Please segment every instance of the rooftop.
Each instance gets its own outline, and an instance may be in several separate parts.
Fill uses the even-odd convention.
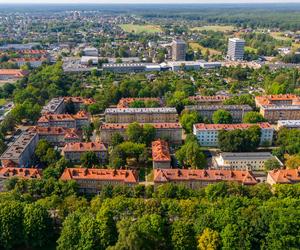
[[[255,178],[250,171],[226,170],[202,170],[196,169],[198,170],[186,169],[154,169],[154,182],[159,183],[163,183],[175,181],[207,181],[212,182],[229,181],[233,181],[241,183],[246,185],[250,185],[257,184],[257,182]]]
[[[114,181],[128,183],[138,183],[138,178],[136,172],[132,170],[125,170],[103,169],[98,169],[78,168],[66,168],[60,178],[62,180],[87,180],[108,181]]]
[[[221,157],[226,161],[239,160],[250,160],[254,159],[259,160],[263,160],[275,157],[269,152],[242,152],[240,153],[224,152],[220,154],[220,158]]]
[[[6,168],[0,168],[0,178],[19,177],[17,178],[30,179],[41,178],[41,172],[39,169],[33,168],[14,168],[8,167]]]
[[[169,147],[167,142],[162,140],[157,140],[152,142],[152,157],[153,161],[157,161],[162,162],[160,161],[169,162],[171,161],[170,151],[169,153]]]
[[[132,102],[133,103],[135,101],[155,101],[159,103],[161,103],[161,99],[159,98],[151,98],[147,97],[145,98],[121,98],[118,103],[117,106],[117,108],[128,108]]]
[[[180,123],[141,123],[140,125],[142,126],[146,124],[152,125],[154,128],[159,129],[181,129],[182,127]],[[115,130],[121,129],[125,129],[131,124],[119,123],[103,123],[105,124],[101,125],[101,129],[117,129]]]
[[[300,120],[279,120],[278,122],[278,126],[282,126],[289,127],[289,126],[294,127],[300,127]]]
[[[78,96],[74,97],[76,96],[67,96],[69,97],[64,97],[64,101],[66,102],[81,103],[87,105],[89,105],[95,103],[95,100],[92,98],[85,98]]]
[[[274,181],[275,183],[282,184],[291,184],[295,183],[300,182],[300,168],[296,169],[291,169],[273,170],[268,173],[268,174]]]
[[[64,146],[63,151],[64,152],[78,152],[95,151],[107,151],[107,149],[103,143],[99,142],[74,142],[72,143],[68,143]]]
[[[53,98],[47,103],[48,104],[44,106],[41,112],[42,113],[54,113],[58,108],[64,101],[65,100],[61,97],[56,97],[58,98]]]
[[[78,138],[80,137],[79,133],[80,132],[75,129],[71,128],[55,127],[46,127],[36,126],[29,129],[39,134],[40,135],[64,135],[66,139],[67,138]]]
[[[248,105],[213,105],[209,106],[195,105],[191,105],[184,107],[188,110],[221,110],[219,109],[228,110],[239,110],[250,111],[253,109]]]
[[[18,159],[26,148],[27,148],[28,144],[32,141],[37,134],[35,132],[31,131],[26,131],[24,132],[23,132],[9,148],[2,154],[0,158],[3,160],[12,159]]]
[[[242,124],[244,123],[238,124],[203,124],[205,123],[194,124],[194,127],[198,130],[228,130],[243,129],[247,129],[253,126],[258,126],[262,129],[273,129],[271,125],[269,123],[265,122],[264,123],[252,124]]]
[[[105,110],[105,114],[123,113],[172,113],[177,114],[177,112],[175,108],[169,107],[162,107],[158,108],[108,108]]]
[[[260,96],[256,96],[255,99],[256,103],[261,106],[268,106],[272,105],[277,106],[282,106],[281,102],[283,102],[284,103],[283,105],[289,105],[287,104],[285,102],[291,101],[290,102],[289,106],[290,105],[300,105],[300,97],[296,95],[290,94],[279,94],[281,95],[276,95]]]
[[[199,95],[197,96],[190,96],[189,99],[193,101],[200,102],[205,102],[209,101],[210,102],[215,102],[213,101],[217,102],[224,101],[230,98],[231,97],[223,95],[209,96],[203,96]]]
[[[28,72],[23,70],[15,69],[0,69],[0,75],[12,75],[16,77],[22,77],[28,74]]]

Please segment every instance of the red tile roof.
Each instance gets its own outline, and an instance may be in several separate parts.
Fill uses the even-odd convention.
[[[281,95],[275,95],[261,96],[257,96],[256,95],[255,100],[257,104],[262,106],[263,105],[273,105],[272,101],[292,101],[292,105],[299,105],[300,103],[300,97],[296,95],[290,94],[285,94]]]
[[[46,127],[36,126],[29,129],[39,134],[40,135],[63,135],[67,138],[79,138],[80,136],[79,131],[76,131],[78,130],[72,128],[54,127]]]
[[[65,181],[68,180],[87,180],[108,181],[116,181],[126,183],[131,183],[133,184],[138,183],[138,179],[137,174],[135,171],[131,170],[125,170],[103,169],[99,169],[77,168],[66,168],[63,173],[60,179]]]
[[[163,128],[167,129],[171,129],[182,128],[181,124],[179,123],[140,123],[141,127],[142,126],[146,124],[152,125],[154,128],[159,129],[163,129]],[[115,130],[121,129],[125,129],[127,128],[129,124],[121,123],[103,123],[105,124],[101,125],[101,129],[117,129]]]
[[[162,162],[162,161],[166,162],[170,162],[171,160],[171,158],[169,150],[168,143],[165,141],[161,140],[157,140],[152,142],[152,157],[153,161]]]
[[[163,183],[181,181],[197,181],[212,182],[229,181],[233,181],[241,183],[247,185],[253,185],[257,183],[257,181],[250,171],[228,170],[202,170],[196,169],[198,170],[184,169],[154,169],[154,183]]]
[[[280,184],[289,184],[296,183],[300,182],[300,167],[297,169],[289,169],[273,170],[268,173],[269,177],[271,177],[275,183]]]
[[[117,106],[117,108],[128,108],[132,102],[133,103],[135,101],[158,101],[156,102],[161,103],[161,99],[159,98],[150,98],[146,97],[144,98],[121,98],[118,103]]]
[[[271,125],[268,123],[249,124],[210,124],[198,123],[200,124],[195,124],[196,129],[201,130],[228,130],[243,129],[247,129],[251,127],[256,125],[260,127],[262,129],[272,129]]]
[[[64,101],[66,102],[81,103],[87,105],[89,105],[95,103],[95,100],[92,98],[85,98],[78,96],[79,97],[69,96],[68,97],[64,97]]]
[[[28,74],[28,72],[23,70],[13,69],[0,69],[0,75],[12,75],[16,77],[22,77]]]
[[[87,113],[84,111],[79,111],[78,113],[74,115],[68,114],[45,114],[40,117],[38,121],[38,123],[42,123],[52,121],[72,121],[82,119],[87,119],[89,118]]]
[[[15,177],[26,179],[37,178],[41,178],[41,172],[39,169],[33,168],[19,168],[7,167],[3,167],[5,168],[0,168],[0,178],[4,178]]]
[[[62,151],[65,152],[81,152],[92,151],[96,152],[101,151],[107,151],[107,149],[103,143],[99,142],[73,142],[71,143],[67,143],[64,147]]]

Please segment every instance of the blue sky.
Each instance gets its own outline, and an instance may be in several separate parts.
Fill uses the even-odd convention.
[[[190,3],[275,3],[273,2],[280,3],[288,3],[286,2],[300,3],[300,0],[9,0],[11,1],[5,0],[0,0],[0,3],[10,4],[13,3],[36,3],[40,4],[45,3],[70,3],[74,4],[79,3],[100,3],[98,4],[105,3],[124,3],[122,4],[131,3],[175,3],[179,4]]]

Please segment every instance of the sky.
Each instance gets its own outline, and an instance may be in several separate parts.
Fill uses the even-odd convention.
[[[190,3],[288,3],[300,3],[300,0],[8,0],[0,0],[0,4],[2,3],[6,4],[23,3],[23,4],[30,3],[43,4],[52,3],[57,4],[57,3],[61,4],[65,4],[69,3],[74,4],[86,4],[90,3],[107,4],[107,3],[111,4],[115,3],[116,4],[121,3],[126,4],[130,3],[145,4],[149,4],[154,3],[152,4],[165,3],[187,4]]]

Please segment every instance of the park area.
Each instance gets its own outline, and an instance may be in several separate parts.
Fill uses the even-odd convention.
[[[234,26],[228,25],[208,25],[204,26],[191,28],[192,31],[200,31],[200,32],[205,30],[209,31],[222,32],[230,32],[234,30],[235,28]]]
[[[160,26],[156,25],[144,24],[145,25],[133,24],[123,24],[119,26],[126,32],[139,34],[140,33],[158,33],[162,32],[162,30]]]

